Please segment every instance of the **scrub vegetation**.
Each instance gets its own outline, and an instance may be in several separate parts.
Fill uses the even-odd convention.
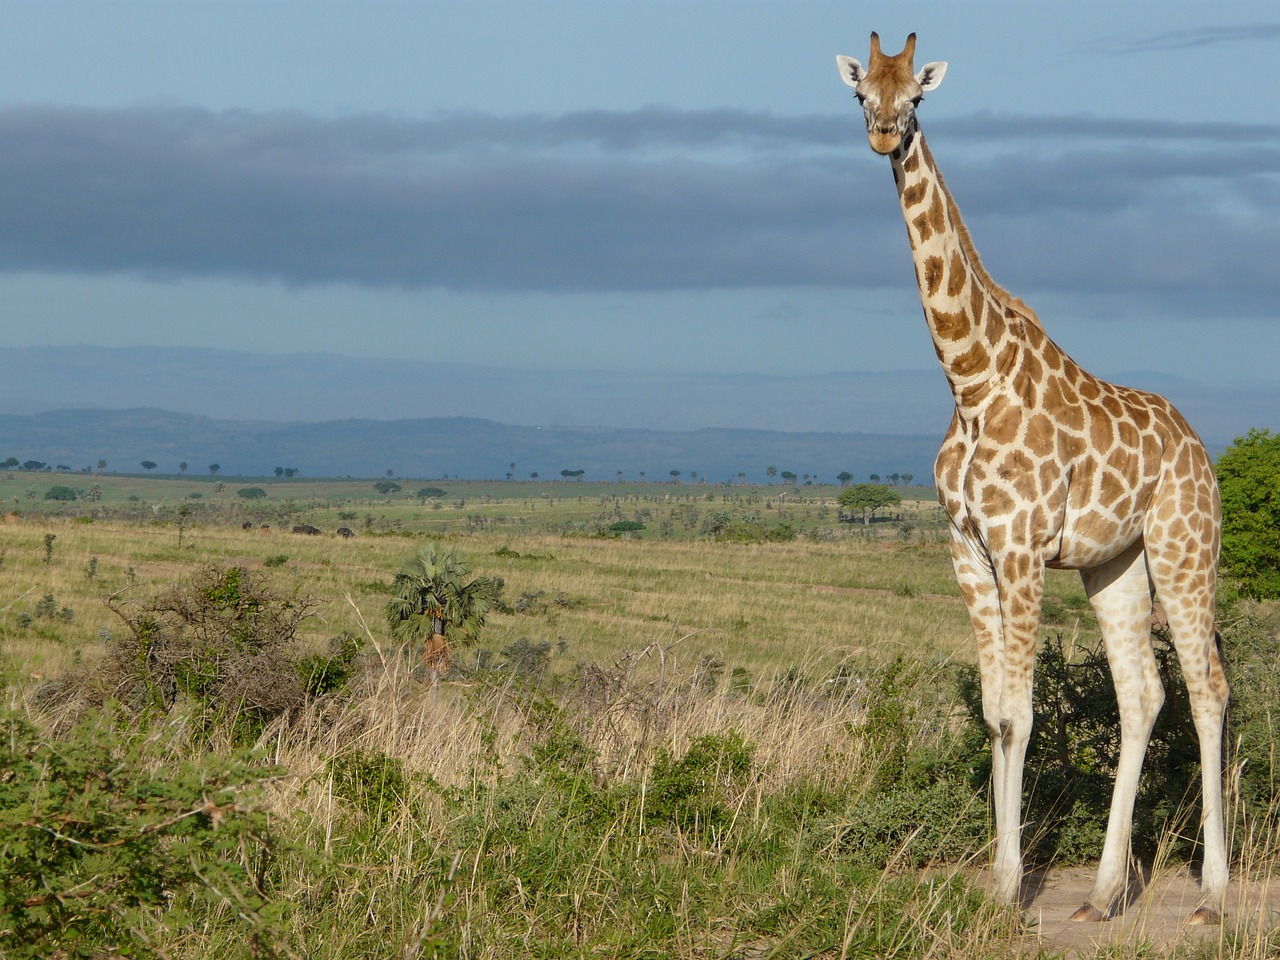
[[[253,480],[267,495],[249,500],[207,479],[93,477],[94,497],[27,497],[28,476],[0,483],[11,512],[0,534],[0,638],[6,682],[0,751],[0,957],[1002,957],[1055,955],[1029,931],[1030,918],[984,898],[982,872],[989,838],[986,757],[966,613],[951,575],[940,516],[923,491],[898,488],[904,502],[841,519],[840,487],[449,483],[376,492],[369,481]],[[1048,586],[1027,810],[1031,865],[1089,863],[1099,852],[1119,729],[1090,611],[1075,576],[1053,573]],[[1264,879],[1277,872],[1276,605],[1229,591],[1221,620],[1233,687],[1228,786],[1236,877]],[[1135,825],[1136,854],[1155,871],[1183,869],[1197,859],[1196,759],[1174,659],[1155,637],[1170,696],[1152,745]],[[444,675],[423,665],[423,642],[446,627],[392,632],[397,576],[432,547],[450,551],[494,595],[481,626],[458,632]],[[1105,956],[1275,956],[1280,932],[1240,915],[1202,941],[1117,944]]]

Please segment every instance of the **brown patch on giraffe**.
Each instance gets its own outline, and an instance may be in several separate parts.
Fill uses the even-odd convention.
[[[908,173],[913,173],[918,169],[920,160],[919,154],[913,152],[907,156],[901,165],[903,170]]]
[[[1007,514],[1012,510],[1015,504],[1011,496],[1004,490],[994,485],[988,485],[983,488],[981,496],[981,506],[984,513],[988,516],[998,516]]]
[[[961,378],[967,378],[980,371],[986,367],[990,360],[985,344],[976,341],[963,353],[953,359],[948,365],[953,374]]]
[[[939,256],[930,256],[924,259],[924,280],[920,285],[926,289],[930,298],[936,294],[941,284],[944,272],[943,261]]]
[[[995,360],[994,368],[997,373],[1003,376],[1007,376],[1014,366],[1018,355],[1018,346],[1011,341],[1007,341],[1001,346]]]
[[[966,315],[962,312],[949,312],[936,310],[932,312],[933,327],[939,339],[950,342],[954,342],[962,339],[970,333],[970,327]]]
[[[1085,407],[1088,413],[1090,439],[1095,449],[1100,450],[1109,450],[1115,440],[1115,433],[1111,421],[1105,414],[1101,408],[1093,404],[1089,404]]]
[[[999,310],[995,307],[989,299],[984,299],[983,317],[984,335],[988,341],[994,345],[1000,341],[1004,335],[1005,331],[1004,323]]]
[[[1054,426],[1051,420],[1042,413],[1035,413],[1028,422],[1025,437],[1025,444],[1032,455],[1038,458],[1048,457],[1054,448],[1056,439]]]
[[[1108,470],[1102,473],[1098,502],[1100,505],[1109,509],[1125,495],[1126,487],[1119,476],[1112,471]]]
[[[1102,395],[1102,391],[1098,381],[1086,375],[1080,377],[1079,388],[1079,392],[1082,398],[1091,401],[1096,400]]]
[[[920,214],[911,221],[911,225],[915,228],[913,232],[909,231],[909,235],[912,240],[912,248],[915,249],[917,245],[917,238],[919,243],[923,243],[927,241],[931,235],[932,229],[929,222],[928,211]]]
[[[924,200],[927,189],[927,182],[921,181],[903,189],[901,196],[902,205],[906,208],[914,207]]]
[[[1029,351],[1024,351],[1022,360],[1021,371],[1021,376],[1033,384],[1040,382],[1044,374],[1044,368],[1036,353]]]
[[[1127,420],[1121,420],[1116,424],[1116,428],[1118,435],[1120,444],[1131,450],[1135,450],[1139,448],[1140,444],[1140,435],[1137,427],[1131,422]]]
[[[1017,436],[1022,424],[1022,412],[1016,405],[997,402],[998,409],[994,410],[986,419],[984,435],[991,441],[1002,446],[1010,444]]]
[[[956,297],[961,294],[968,279],[963,259],[958,251],[953,254],[948,277],[947,290],[948,296]]]
[[[928,212],[931,227],[935,233],[940,234],[946,232],[946,204],[939,191],[935,190],[932,195]]]

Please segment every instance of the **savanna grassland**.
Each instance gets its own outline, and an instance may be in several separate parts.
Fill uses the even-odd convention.
[[[1017,911],[988,903],[980,881],[988,834],[985,736],[973,719],[976,693],[968,620],[950,572],[941,515],[925,490],[901,489],[906,501],[872,524],[842,522],[833,487],[403,481],[377,492],[372,481],[20,474],[0,479],[0,623],[7,685],[0,818],[6,857],[0,956],[295,957],[987,957],[1055,955]],[[1091,615],[1076,577],[1053,573],[1048,590],[1040,696],[1046,700],[1028,810],[1033,863],[1079,863],[1097,856],[1116,736]],[[1225,614],[1223,633],[1237,641],[1231,794],[1237,875],[1266,878],[1276,871],[1274,609],[1236,601]],[[454,651],[453,667],[438,679],[391,636],[383,612],[397,567],[420,546],[451,543],[477,575],[501,579],[503,596],[476,645]],[[1194,777],[1174,702],[1157,732],[1148,769],[1167,772],[1140,797],[1135,850],[1148,866],[1175,869],[1196,859]],[[125,683],[150,669],[165,615],[199,604],[217,606],[232,633],[271,610],[275,636],[236,635],[245,674],[233,684],[214,683],[232,657],[186,646],[177,690]],[[1139,936],[1108,948],[1107,956],[1275,956],[1280,935],[1243,913],[1209,937],[1156,945]],[[45,499],[54,484],[76,487],[77,500]]]

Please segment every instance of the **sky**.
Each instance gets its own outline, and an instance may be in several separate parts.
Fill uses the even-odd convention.
[[[1280,48],[1280,15],[1272,2],[817,2],[553,0],[506,2],[0,0],[0,320],[5,346],[206,347],[266,354],[318,352],[434,363],[688,376],[734,374],[798,376],[927,369],[933,360],[887,160],[869,151],[859,109],[835,70],[838,52],[865,59],[873,28],[891,53],[915,30],[918,62],[948,60],[945,82],[920,107],[920,121],[991,275],[1035,308],[1052,336],[1087,368],[1104,376],[1127,370],[1161,382],[1274,387],[1280,346],[1280,100],[1270,66]],[[1279,424],[1272,409],[1241,411],[1240,427]]]

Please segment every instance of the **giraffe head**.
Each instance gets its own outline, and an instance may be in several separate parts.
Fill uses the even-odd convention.
[[[939,87],[947,68],[947,62],[930,62],[913,74],[913,59],[917,35],[910,34],[902,51],[895,56],[887,56],[881,52],[878,34],[872,32],[869,66],[864,68],[858,60],[842,55],[837,57],[838,68],[845,83],[854,88],[864,111],[870,145],[875,152],[888,155],[900,146],[915,127],[915,110],[924,93]]]

